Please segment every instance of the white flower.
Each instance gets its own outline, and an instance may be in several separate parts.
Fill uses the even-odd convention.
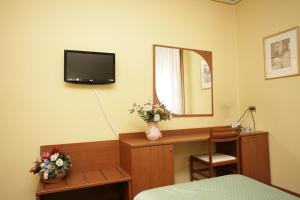
[[[155,114],[154,117],[154,122],[159,122],[160,118],[160,115],[159,114]]]
[[[48,178],[48,173],[44,172],[43,177],[46,181]]]
[[[152,109],[152,105],[148,104],[145,105],[145,110],[147,111],[151,111]]]
[[[51,169],[53,165],[51,164],[53,163],[49,163],[46,168],[47,169]]]
[[[58,167],[64,166],[62,165],[64,164],[62,159],[58,159],[55,163]]]
[[[54,153],[56,154],[51,155],[50,160],[54,162],[55,161],[57,160],[59,154],[58,153]]]
[[[140,106],[135,104],[133,105],[133,109],[136,113],[137,112],[140,110]]]
[[[41,163],[40,166],[41,168],[45,168],[46,166],[46,164],[45,163]]]

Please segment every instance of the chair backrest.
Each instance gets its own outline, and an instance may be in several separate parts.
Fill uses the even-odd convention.
[[[209,162],[212,163],[213,144],[216,144],[216,151],[219,153],[223,153],[234,156],[239,160],[239,145],[240,133],[240,129],[239,127],[235,128],[231,128],[227,127],[229,128],[212,128],[210,132],[209,142],[208,146]],[[217,143],[228,143],[228,146],[227,144],[219,146]],[[233,148],[232,143],[236,143],[235,144]]]
[[[212,128],[210,132],[210,142],[215,143],[226,142],[235,141],[239,140],[240,134],[240,128],[238,127],[236,128]]]

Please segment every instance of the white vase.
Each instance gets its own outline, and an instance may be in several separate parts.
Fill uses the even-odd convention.
[[[157,124],[151,123],[148,124],[148,129],[146,131],[146,137],[150,140],[152,141],[157,140],[162,137],[162,133],[161,133],[159,128],[158,128]]]

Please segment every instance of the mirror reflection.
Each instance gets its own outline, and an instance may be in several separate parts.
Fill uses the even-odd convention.
[[[206,51],[171,47],[159,45],[154,45],[154,101],[164,103],[170,111],[174,114],[182,116],[209,116],[213,115],[212,92],[211,52]]]

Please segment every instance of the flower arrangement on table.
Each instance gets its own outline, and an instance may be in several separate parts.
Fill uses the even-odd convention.
[[[41,158],[35,162],[30,170],[30,172],[35,173],[33,174],[39,173],[41,180],[46,183],[52,183],[60,181],[68,172],[72,164],[70,159],[69,156],[59,150],[59,148],[54,148],[49,152],[42,152]]]
[[[135,103],[133,105],[131,109],[129,110],[131,114],[135,112],[148,124],[148,128],[146,132],[148,140],[156,140],[162,136],[157,124],[162,121],[170,120],[172,116],[170,111],[168,110],[164,104],[151,104],[149,101],[142,106]]]

